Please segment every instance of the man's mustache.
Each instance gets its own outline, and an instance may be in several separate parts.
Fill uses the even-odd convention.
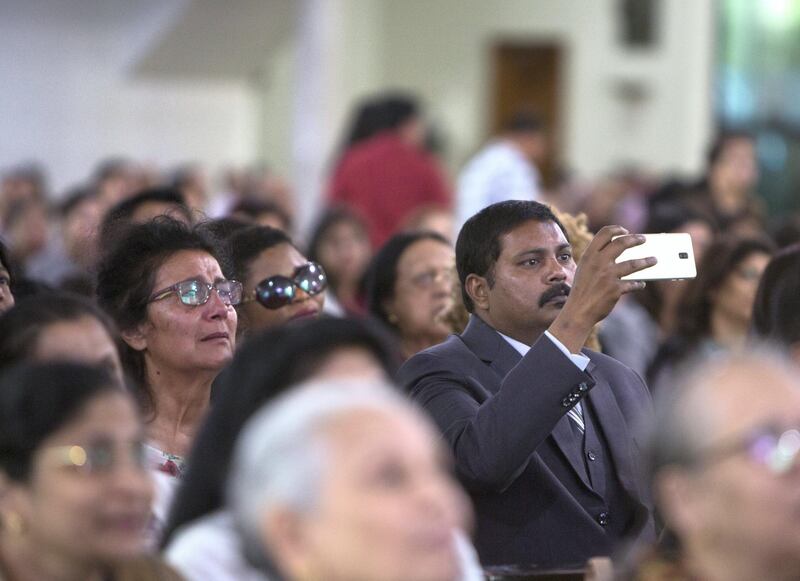
[[[541,294],[539,301],[539,306],[544,307],[546,303],[555,298],[561,296],[569,296],[572,287],[565,283],[559,283],[550,287]]]

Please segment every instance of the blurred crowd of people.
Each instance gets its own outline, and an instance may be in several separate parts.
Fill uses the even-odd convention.
[[[758,167],[753,138],[742,132],[721,132],[710,146],[704,175],[678,179],[626,170],[587,186],[565,177],[547,184],[540,169],[548,151],[548,129],[534,113],[521,111],[453,177],[440,160],[442,141],[428,126],[417,100],[394,92],[360,102],[333,159],[319,213],[309,234],[296,232],[295,193],[280,173],[265,167],[227,171],[218,188],[200,166],[188,165],[164,173],[122,158],[104,161],[84,183],[55,197],[40,165],[9,168],[0,175],[0,581],[66,581],[115,579],[443,581],[514,577],[559,569],[590,579],[800,579],[800,367],[800,223],[795,215],[771,220],[757,191]],[[641,282],[621,279],[654,263],[649,259],[616,263],[621,251],[644,242],[638,233],[690,233],[697,266],[696,279]]]

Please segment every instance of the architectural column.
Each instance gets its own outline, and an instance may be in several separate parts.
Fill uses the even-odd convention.
[[[305,234],[318,213],[322,200],[325,179],[329,170],[330,156],[337,136],[336,111],[340,108],[338,87],[336,81],[340,70],[342,39],[342,0],[297,0],[296,54],[291,144],[298,224],[297,230],[301,235]]]

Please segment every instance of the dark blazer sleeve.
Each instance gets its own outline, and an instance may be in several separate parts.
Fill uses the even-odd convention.
[[[512,370],[502,379],[466,348],[445,350],[428,350],[414,356],[400,370],[399,379],[413,398],[429,412],[442,431],[454,454],[458,474],[465,486],[475,492],[486,491],[501,492],[511,485],[526,467],[530,456],[547,437],[574,402],[582,398],[595,383],[591,375],[582,371],[546,337],[542,336]]]

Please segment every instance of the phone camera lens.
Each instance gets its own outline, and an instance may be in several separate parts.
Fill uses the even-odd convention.
[[[688,259],[688,253],[686,252],[680,252],[679,254],[679,258],[682,259]]]

